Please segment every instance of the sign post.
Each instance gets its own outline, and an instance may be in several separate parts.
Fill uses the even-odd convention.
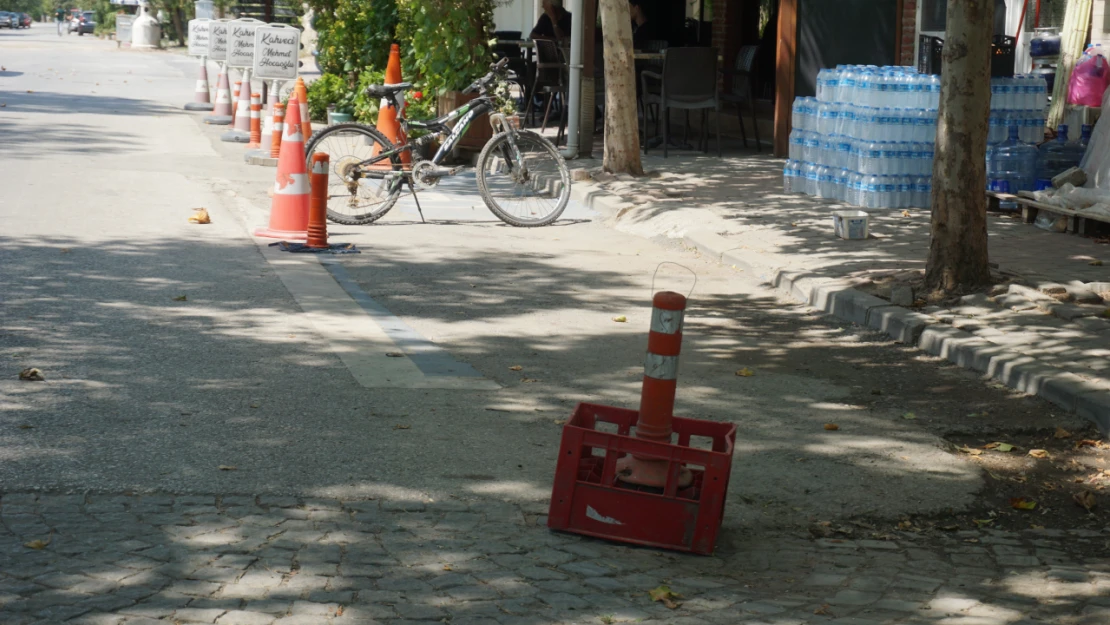
[[[251,83],[251,69],[254,63],[255,49],[255,29],[265,24],[261,21],[249,18],[241,18],[230,22],[228,26],[229,32],[227,44],[227,67],[241,68],[242,72],[239,100],[235,104],[235,117],[234,128],[221,136],[221,140],[229,142],[249,143],[250,96],[254,92]]]
[[[200,57],[200,65],[193,102],[185,104],[184,109],[192,111],[211,111],[215,107],[211,104],[207,74],[207,57],[210,39],[210,20],[206,18],[197,18],[189,21],[188,26],[188,55]]]
[[[115,36],[117,43],[117,48],[125,45],[130,47],[132,34],[132,25],[135,19],[135,15],[125,14],[115,14]]]
[[[272,132],[274,103],[278,101],[279,83],[296,79],[299,71],[300,29],[284,24],[269,24],[256,27],[254,37],[254,55],[252,69],[254,77],[264,81],[264,93],[268,95],[266,103],[266,123],[262,135]],[[268,156],[268,150],[264,156],[262,149],[253,153],[248,153],[247,160],[251,162],[251,156],[259,157]],[[271,87],[266,91],[265,84],[268,79]]]
[[[227,74],[226,63],[230,20],[224,19],[216,19],[209,22],[208,57],[217,63],[219,71],[216,92],[216,98],[214,114],[205,118],[205,123],[217,125],[227,125],[231,123],[232,105],[230,101],[229,78]]]

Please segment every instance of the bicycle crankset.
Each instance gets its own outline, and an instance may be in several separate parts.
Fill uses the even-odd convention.
[[[443,168],[431,161],[423,160],[413,164],[411,172],[412,180],[415,187],[419,190],[430,188],[435,186],[442,177],[451,176],[457,173],[463,167],[449,168]]]

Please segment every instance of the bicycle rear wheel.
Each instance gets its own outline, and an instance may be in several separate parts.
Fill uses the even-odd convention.
[[[502,221],[517,227],[535,227],[547,225],[557,220],[566,207],[570,197],[570,177],[565,161],[554,146],[539,134],[528,131],[515,131],[515,150],[508,132],[499,133],[488,142],[479,156],[476,171],[479,192],[489,209]]]
[[[329,154],[330,164],[328,187],[327,216],[330,221],[346,225],[362,225],[371,223],[381,218],[394,206],[402,190],[401,159],[397,154],[375,165],[360,167],[359,163],[379,153],[393,149],[392,143],[374,127],[357,123],[342,123],[329,126],[313,134],[306,145],[306,156],[309,169],[315,151]],[[397,172],[397,176],[385,176],[389,172]]]

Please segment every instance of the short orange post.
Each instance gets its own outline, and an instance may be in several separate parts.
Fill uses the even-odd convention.
[[[329,248],[326,221],[328,194],[328,183],[329,155],[321,152],[315,152],[312,157],[312,162],[310,174],[310,193],[309,216],[307,231],[307,247],[311,248],[324,249]]]
[[[251,93],[250,116],[250,138],[247,149],[257,149],[261,147],[261,95],[257,93]]]
[[[654,295],[639,414],[635,434],[637,438],[667,444],[671,443],[673,413],[677,383],[678,358],[681,350],[683,321],[687,297],[671,291],[662,291]],[[617,464],[617,476],[623,482],[662,489],[666,483],[669,464],[667,460],[641,458],[632,455],[622,458]],[[690,485],[692,474],[684,466],[679,473],[679,487]]]
[[[284,124],[284,111],[285,105],[279,101],[274,104],[274,117],[272,141],[270,154],[271,158],[278,158],[280,154],[280,148]]]

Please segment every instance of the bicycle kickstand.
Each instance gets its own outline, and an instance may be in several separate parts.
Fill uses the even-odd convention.
[[[408,183],[415,202],[417,206],[419,214],[421,218],[422,224],[426,224],[426,220],[425,220],[415,187],[415,186],[411,180]]]

